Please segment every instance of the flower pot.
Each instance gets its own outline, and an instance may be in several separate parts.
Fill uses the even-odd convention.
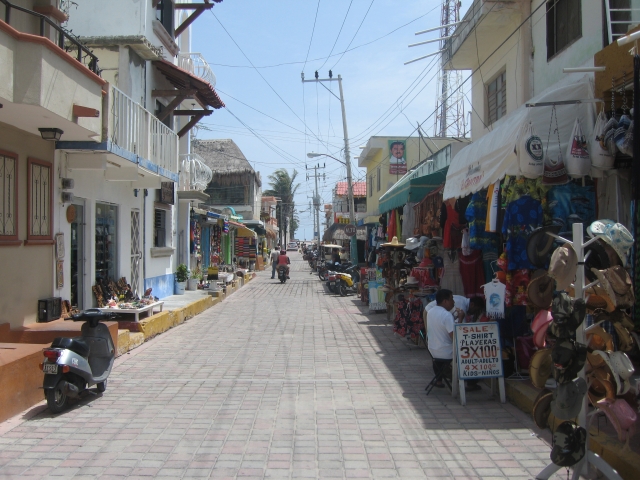
[[[179,295],[184,295],[186,284],[188,282],[175,282],[174,293],[174,294]]]
[[[186,289],[192,291],[198,290],[197,289],[197,287],[199,280],[195,278],[190,278],[192,279],[188,279]]]

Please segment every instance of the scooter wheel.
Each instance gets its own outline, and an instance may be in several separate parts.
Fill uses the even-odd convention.
[[[341,283],[338,288],[340,296],[345,297],[347,296],[347,286]]]
[[[64,393],[63,388],[63,382],[62,380],[52,389],[46,390],[46,398],[48,407],[52,413],[56,414],[64,411],[67,407],[69,400],[68,396]]]
[[[97,383],[96,386],[98,392],[102,393],[106,390],[107,386],[107,380],[106,380],[103,382]]]

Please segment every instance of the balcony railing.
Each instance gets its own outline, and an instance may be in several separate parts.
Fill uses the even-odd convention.
[[[179,191],[204,191],[213,177],[212,171],[204,162],[202,158],[197,154],[193,153],[180,155],[180,160]]]
[[[136,154],[173,173],[177,173],[178,169],[178,137],[176,133],[161,122],[152,114],[117,88],[112,86],[110,96],[109,140],[114,144],[128,151]]]
[[[216,84],[216,77],[209,65],[202,55],[199,53],[181,53],[178,57],[178,66],[183,69],[205,80],[210,83],[213,88]]]
[[[87,68],[94,73],[99,74],[98,63],[98,58],[86,47],[79,42],[71,34],[44,15],[22,7],[13,4],[6,0],[0,0],[0,4],[4,6],[4,20],[9,26],[14,18],[14,12],[19,12],[31,16],[37,23],[37,30],[30,31],[24,33],[35,34],[47,38],[57,45],[61,49],[74,56],[80,63],[84,64]],[[47,32],[47,24],[50,30]]]

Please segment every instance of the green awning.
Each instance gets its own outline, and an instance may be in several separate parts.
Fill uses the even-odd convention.
[[[380,197],[379,204],[379,210],[381,214],[389,211],[395,208],[403,206],[407,203],[418,203],[429,193],[445,183],[448,167],[429,174],[424,173],[427,169],[428,164],[424,164],[414,170],[409,172]]]

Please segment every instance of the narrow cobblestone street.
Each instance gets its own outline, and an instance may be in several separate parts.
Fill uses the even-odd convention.
[[[343,298],[329,295],[298,252],[293,254],[291,280],[284,285],[270,278],[270,268],[220,304],[118,359],[105,394],[88,397],[63,414],[53,416],[46,410],[3,431],[0,440],[0,478],[20,478],[58,476],[66,478],[115,478],[119,477],[214,478],[533,478],[548,461],[550,447],[535,435],[530,417],[511,406],[490,398],[489,389],[468,394],[465,408],[446,391],[435,389],[429,397],[423,391],[433,372],[427,352],[395,336],[384,314],[367,315],[367,310],[355,296]]]

